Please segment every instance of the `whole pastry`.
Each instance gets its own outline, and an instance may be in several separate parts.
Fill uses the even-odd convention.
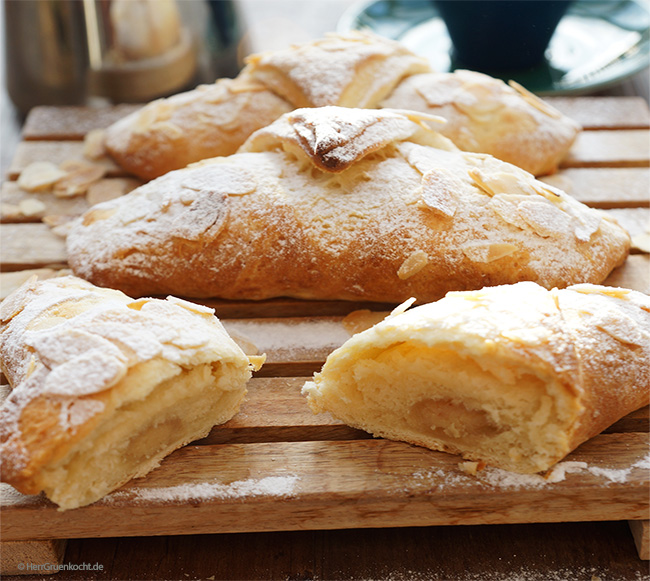
[[[400,43],[369,32],[353,32],[345,34],[331,34],[316,40],[284,49],[248,56],[246,66],[235,80],[224,79],[169,98],[154,101],[108,128],[105,141],[107,152],[126,170],[147,180],[199,160],[234,153],[253,131],[266,126],[289,110],[305,107],[340,106],[359,108],[388,107],[434,113],[448,119],[449,124],[439,129],[462,149],[492,154],[537,175],[554,171],[568,151],[580,129],[577,124],[521,87],[516,90],[489,76],[465,71],[434,75],[425,59],[414,54]]]
[[[214,425],[228,421],[238,410],[246,392],[246,383],[251,375],[251,362],[223,328],[210,309],[175,298],[134,300],[115,290],[98,288],[76,277],[62,277],[39,282],[33,278],[4,300],[0,308],[0,363],[13,389],[0,408],[0,450],[3,465],[2,479],[27,495],[43,492],[64,510],[92,503],[132,478],[146,475],[169,453],[188,442],[206,435]]]
[[[584,284],[548,291],[530,281],[469,292],[451,293],[439,301],[402,312],[404,307],[370,329],[355,335],[329,356],[322,370],[302,390],[314,412],[328,412],[350,425],[390,439],[401,440],[437,450],[460,454],[465,458],[523,474],[546,470],[582,443],[627,414],[650,403],[650,297],[637,291]]]
[[[118,288],[134,295],[170,293],[187,296],[257,299],[284,296],[317,299],[340,299],[400,302],[414,295],[421,303],[436,300],[447,292],[531,280],[549,288],[580,282],[599,283],[628,256],[629,235],[603,213],[589,208],[516,167],[483,154],[465,153],[429,127],[434,118],[400,111],[325,107],[295,110],[255,134],[232,156],[207,160],[149,182],[128,195],[93,207],[74,225],[68,237],[68,261],[76,274],[102,286]]]

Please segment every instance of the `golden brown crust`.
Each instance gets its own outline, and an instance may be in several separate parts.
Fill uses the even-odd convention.
[[[537,175],[553,171],[569,148],[579,129],[575,123],[522,88],[515,90],[488,76],[462,71],[445,75],[432,74],[426,62],[396,42],[370,33],[353,32],[345,35],[330,34],[321,39],[286,49],[249,56],[247,65],[235,80],[226,80],[166,99],[155,101],[110,127],[107,132],[106,147],[111,156],[128,171],[148,180],[200,160],[233,153],[253,131],[268,125],[282,114],[297,107],[341,106],[363,108],[384,106],[439,114],[448,117],[447,135],[462,149],[487,153],[515,164]]]
[[[425,59],[415,55],[398,42],[376,35],[358,32],[351,32],[346,34],[331,34],[311,42],[281,50],[254,55],[247,59],[248,65],[246,72],[292,103],[296,108],[309,107],[336,106],[366,108],[374,108],[403,78],[413,74],[428,72],[430,68]]]
[[[256,130],[269,124],[293,107],[283,99],[270,91],[266,87],[244,75],[240,75],[236,80],[222,79],[211,85],[203,85],[194,90],[165,99],[159,99],[113,124],[106,132],[105,145],[107,151],[120,166],[143,179],[151,179],[172,170],[182,168],[197,160],[232,154]]]
[[[547,470],[576,447],[628,413],[650,403],[650,298],[639,292],[584,284],[548,291],[530,282],[468,291],[449,293],[444,299],[390,317],[352,338],[329,356],[323,368],[302,390],[314,412],[328,412],[349,424],[381,436],[449,452],[516,472],[529,473]]]
[[[513,166],[484,155],[463,153],[427,126],[416,115],[386,110],[357,110],[335,107],[294,111],[251,137],[238,154],[199,163],[148,183],[129,195],[92,208],[68,236],[68,256],[76,274],[103,286],[117,287],[133,294],[170,293],[188,296],[260,299],[279,296],[400,302],[414,295],[421,303],[438,299],[447,292],[532,279],[548,288],[586,281],[599,283],[628,256],[629,237],[615,222]]]
[[[474,71],[458,70],[453,73],[430,73],[411,76],[403,81],[380,106],[406,109],[442,116],[446,121],[446,125],[435,128],[449,138],[462,150],[489,153],[495,157],[518,166],[535,175],[554,173],[571,147],[580,129],[579,125],[516,83],[509,86],[502,81]]]
[[[144,475],[174,448],[202,434],[214,424],[229,420],[245,395],[245,383],[250,376],[249,361],[213,315],[213,310],[174,298],[133,300],[117,290],[101,289],[74,277],[62,277],[39,282],[33,278],[4,300],[0,309],[0,350],[2,369],[13,389],[0,408],[0,449],[3,461],[2,479],[26,494],[35,494],[43,490],[64,509],[90,503],[136,475]],[[197,419],[186,410],[182,435],[160,431],[160,436],[138,435],[149,420],[154,431],[160,422],[183,417],[184,393],[175,394],[174,382],[184,382],[183,387],[204,393],[209,412]],[[89,453],[101,467],[95,471],[84,467],[83,456]],[[113,466],[101,466],[111,447],[118,450]],[[129,465],[119,466],[119,457],[132,455]],[[215,401],[222,401],[223,406],[211,408]],[[107,483],[101,470],[109,471]],[[113,432],[117,441],[110,443]]]

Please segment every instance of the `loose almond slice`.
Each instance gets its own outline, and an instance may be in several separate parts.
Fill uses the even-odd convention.
[[[58,181],[66,176],[67,172],[61,169],[51,162],[45,161],[39,161],[28,164],[21,172],[17,182],[20,188],[29,192],[45,191],[51,189]]]

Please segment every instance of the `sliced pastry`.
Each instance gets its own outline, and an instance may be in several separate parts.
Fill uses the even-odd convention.
[[[379,436],[452,453],[517,473],[533,473],[546,470],[582,443],[624,416],[650,402],[650,297],[637,291],[584,284],[549,291],[529,281],[476,291],[450,293],[440,301],[407,310],[399,309],[381,322],[349,339],[345,344],[331,353],[322,369],[302,390],[314,412],[328,412],[348,424]]]
[[[0,452],[3,460],[2,479],[24,494],[44,493],[62,509],[71,509],[94,502],[132,478],[146,475],[175,449],[208,433],[213,426],[229,420],[238,410],[246,392],[246,384],[251,375],[252,363],[223,328],[211,309],[175,298],[134,300],[116,290],[101,289],[73,276],[37,281],[33,278],[5,299],[0,306],[0,353],[2,370],[13,388],[0,409]]]

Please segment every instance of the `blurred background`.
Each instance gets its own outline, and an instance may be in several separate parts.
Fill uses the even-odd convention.
[[[246,55],[311,40],[328,32],[368,28],[403,42],[412,50],[427,57],[435,70],[449,70],[466,64],[460,61],[450,38],[446,11],[460,8],[459,26],[482,21],[473,14],[488,4],[504,6],[567,4],[561,11],[563,16],[547,48],[545,62],[519,70],[487,70],[496,76],[514,78],[538,94],[640,95],[648,100],[650,85],[648,73],[650,16],[650,0],[578,0],[571,2],[516,0],[454,0],[442,2],[432,0],[3,0],[0,25],[2,36],[0,61],[2,84],[0,115],[0,163],[3,174],[13,155],[24,117],[31,107],[39,104],[100,106],[111,103],[144,102],[211,82],[220,77],[236,75]],[[487,44],[512,35],[499,32],[491,25]],[[455,42],[465,34],[475,40],[477,30],[461,31],[454,35]]]

